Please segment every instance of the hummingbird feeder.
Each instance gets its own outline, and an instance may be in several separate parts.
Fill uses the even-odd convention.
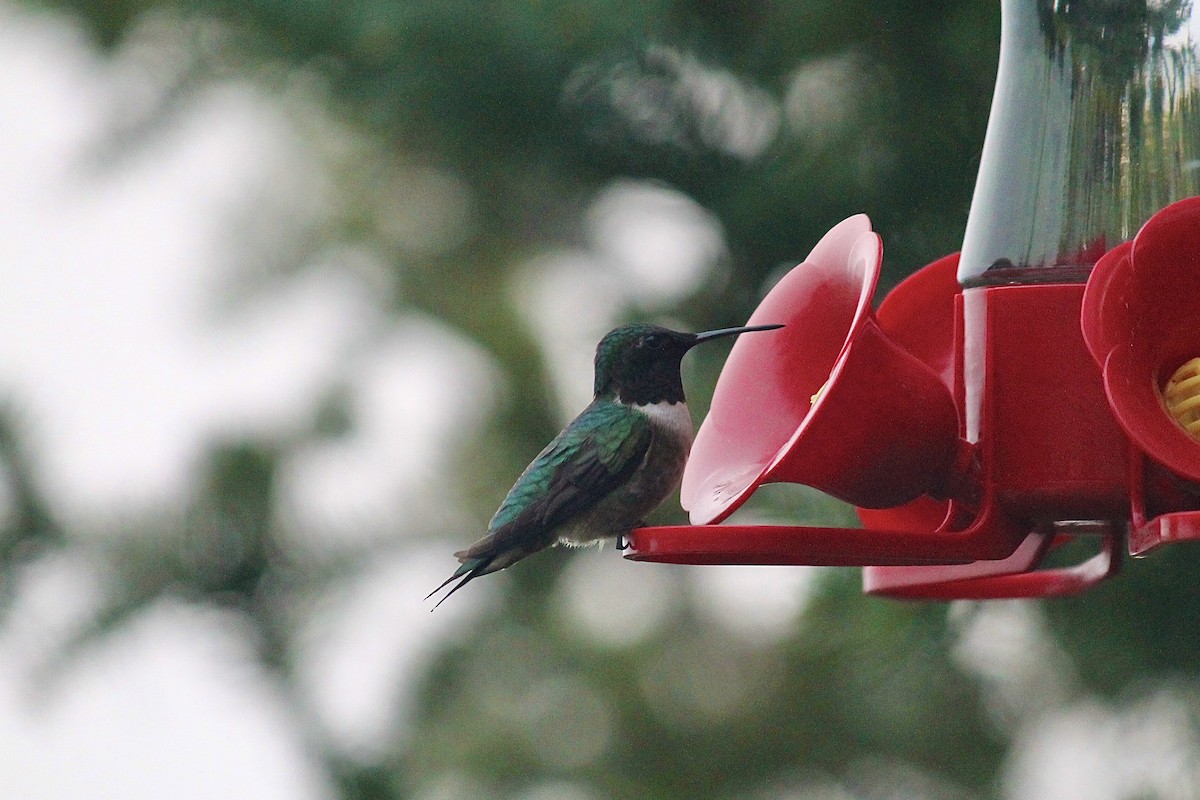
[[[916,272],[872,308],[882,255],[882,241],[862,214],[837,224],[765,297],[747,324],[786,323],[776,334],[738,339],[718,380],[709,414],[697,434],[680,493],[693,525],[649,527],[633,531],[629,559],[674,563],[864,566],[864,590],[885,596],[936,599],[1058,596],[1080,591],[1117,572],[1123,550],[1138,556],[1166,543],[1200,538],[1200,316],[1200,95],[1200,6],[1138,2],[1002,0],[1001,54],[993,105],[961,254],[948,255]],[[860,528],[720,524],[762,485],[775,481],[809,485],[857,506]],[[1074,566],[1041,567],[1050,552],[1072,540],[1093,540],[1095,554]]]

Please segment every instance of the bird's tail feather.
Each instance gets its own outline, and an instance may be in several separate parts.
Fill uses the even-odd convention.
[[[475,578],[490,571],[488,568],[491,564],[492,559],[481,558],[468,560],[458,567],[453,574],[427,595],[424,599],[427,600],[455,580],[461,578],[462,580],[450,589],[432,608],[436,609],[443,602],[453,594]]]

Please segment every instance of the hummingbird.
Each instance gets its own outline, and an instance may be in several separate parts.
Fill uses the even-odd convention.
[[[475,578],[500,570],[552,545],[585,546],[615,539],[618,549],[625,549],[625,536],[678,487],[694,435],[692,419],[686,405],[681,376],[681,359],[695,345],[727,336],[782,328],[777,324],[728,328],[699,333],[679,332],[647,323],[619,327],[606,334],[597,346],[594,364],[594,396],[590,404],[553,439],[523,471],[488,524],[487,533],[471,546],[454,554],[461,563],[452,575],[428,595],[427,600],[454,580],[460,580],[434,607]]]

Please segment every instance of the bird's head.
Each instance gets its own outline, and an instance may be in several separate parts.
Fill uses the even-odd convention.
[[[716,330],[696,334],[676,331],[650,324],[635,324],[616,328],[602,339],[596,349],[594,390],[597,397],[611,396],[627,404],[643,405],[666,401],[672,403],[684,401],[680,369],[682,357],[694,346],[702,342],[746,332],[770,330],[784,327],[780,325],[749,326]]]

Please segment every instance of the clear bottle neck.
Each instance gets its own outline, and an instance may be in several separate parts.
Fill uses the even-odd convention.
[[[1200,3],[1135,0],[1002,0],[1001,56],[991,113],[957,275],[963,287],[1007,284],[1080,282],[1102,253],[1132,236],[1152,214],[1174,201],[1200,192]]]

